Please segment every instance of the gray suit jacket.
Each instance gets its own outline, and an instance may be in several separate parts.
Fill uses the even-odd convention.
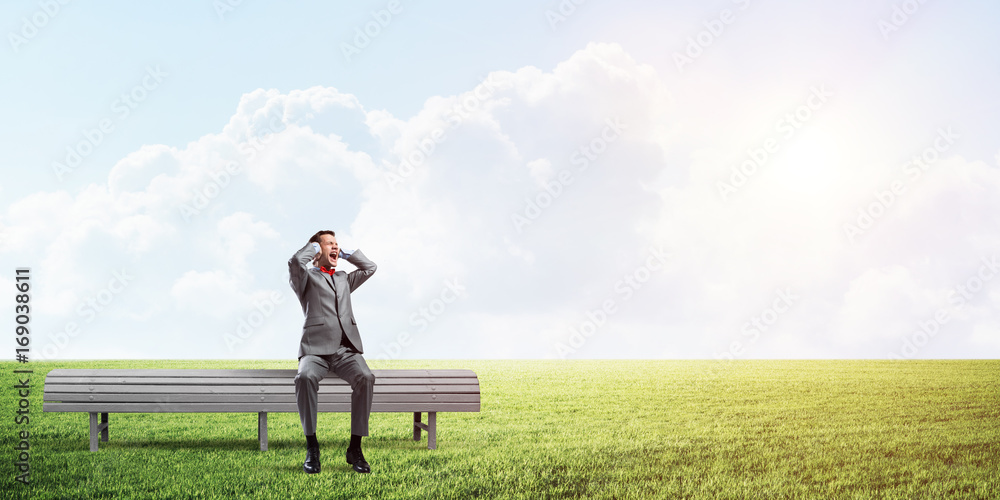
[[[288,261],[290,274],[289,283],[298,297],[305,315],[305,320],[298,353],[299,358],[307,354],[334,354],[341,345],[342,335],[346,335],[348,340],[358,351],[363,353],[363,346],[352,309],[350,293],[367,280],[376,270],[376,265],[365,257],[361,250],[356,250],[345,259],[358,268],[349,274],[343,271],[337,271],[332,276],[308,265],[312,260],[316,253],[311,243],[308,243]]]

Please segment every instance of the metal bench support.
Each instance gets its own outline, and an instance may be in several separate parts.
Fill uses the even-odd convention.
[[[428,449],[436,449],[436,412],[428,412],[428,420],[427,424],[421,423],[421,412],[414,412],[414,426],[413,437],[415,441],[420,441],[421,429],[422,429],[428,432]]]
[[[261,451],[267,451],[268,447],[267,440],[267,412],[258,412],[258,437]]]
[[[90,451],[94,452],[98,451],[98,440],[107,442],[109,437],[108,430],[108,413],[101,413],[101,420],[98,424],[98,412],[89,412],[90,430]]]

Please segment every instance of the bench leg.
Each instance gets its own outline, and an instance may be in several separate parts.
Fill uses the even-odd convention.
[[[421,412],[414,412],[413,416],[414,420],[413,433],[413,441],[419,441],[421,436]]]
[[[97,412],[90,412],[90,451],[97,451]]]
[[[90,451],[94,452],[98,451],[98,413],[94,412],[90,412],[89,415],[90,444]]]
[[[268,448],[267,443],[267,412],[258,412],[258,437],[261,451],[267,451]]]
[[[90,451],[94,452],[98,451],[98,445],[99,441],[108,442],[108,429],[109,425],[108,420],[108,413],[100,413],[100,423],[98,420],[98,412],[89,412],[90,444]]]
[[[431,450],[436,449],[436,412],[428,412],[428,449]]]
[[[414,440],[419,442],[421,429],[428,431],[428,449],[436,449],[436,412],[428,412],[428,422],[425,424],[421,422],[421,412],[414,412]]]
[[[108,442],[109,436],[109,429],[108,431],[109,423],[109,413],[101,413],[101,427],[104,427],[101,431],[101,441]]]

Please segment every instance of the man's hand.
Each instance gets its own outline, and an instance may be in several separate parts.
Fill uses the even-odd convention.
[[[357,250],[350,250],[344,251],[346,250],[340,248],[338,257],[341,258],[345,259],[349,258],[352,253]]]
[[[315,254],[312,260],[312,264],[313,266],[317,266],[321,254],[320,251],[321,249],[319,244],[315,242],[312,242],[311,244],[316,253]]]

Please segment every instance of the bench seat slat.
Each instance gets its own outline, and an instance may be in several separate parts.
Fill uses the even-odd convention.
[[[211,413],[254,412],[297,412],[297,405],[293,403],[177,403],[60,403],[44,402],[42,411],[61,412],[145,413],[202,412]],[[454,412],[458,411],[471,412],[480,412],[480,403],[438,403],[434,402],[416,403],[372,403],[372,412]],[[344,403],[318,403],[318,412],[350,412],[351,407],[350,402]]]
[[[267,385],[294,385],[294,377],[287,378],[267,377],[165,377],[47,377],[46,383],[56,385],[101,385],[105,384],[124,385],[250,385],[256,386]],[[431,377],[392,377],[380,378],[376,376],[375,385],[404,385],[408,384],[423,385],[466,385],[478,383],[478,379],[474,377],[455,377],[451,378]],[[320,381],[320,385],[349,385],[346,381],[331,374]]]
[[[251,394],[268,394],[295,393],[295,388],[291,385],[267,386],[188,386],[138,385],[132,386],[110,385],[55,385],[46,387],[44,396],[48,399],[50,394],[69,393],[99,394],[104,393],[131,393],[218,394],[246,393]],[[376,385],[375,393],[479,393],[479,385],[442,385],[438,386],[420,385]],[[339,393],[352,393],[352,388],[347,385],[325,385],[320,387],[320,392]]]
[[[254,377],[277,378],[294,378],[298,370],[293,369],[66,369],[52,369],[47,375],[53,377],[156,377]],[[468,378],[477,376],[473,370],[463,369],[440,369],[432,370],[410,369],[372,369],[375,378],[411,377],[452,378],[450,377]]]
[[[57,396],[46,396],[44,402],[81,403],[98,402],[150,402],[157,403],[166,402],[170,403],[203,402],[255,402],[259,401],[270,402],[296,402],[294,394],[168,394],[102,394],[62,393]],[[480,402],[480,394],[392,394],[374,393],[373,402],[417,402],[426,401],[449,402]],[[350,402],[351,393],[332,393],[320,392],[318,396],[320,402]]]

